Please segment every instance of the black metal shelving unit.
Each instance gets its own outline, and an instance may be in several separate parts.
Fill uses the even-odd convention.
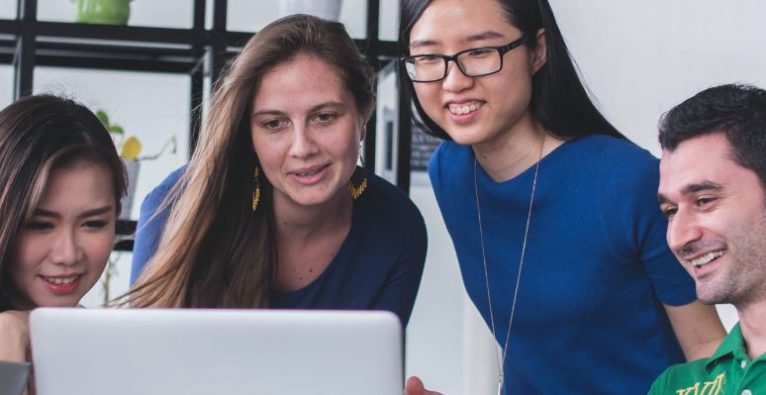
[[[223,68],[253,34],[227,30],[227,0],[212,0],[212,28],[205,28],[206,0],[193,0],[193,26],[188,29],[49,22],[37,20],[38,0],[17,0],[17,19],[0,19],[0,64],[12,64],[14,69],[14,99],[30,94],[33,89],[33,77],[36,66],[132,71],[162,72],[188,75],[191,87],[189,100],[190,122],[190,151],[194,150],[200,130],[202,100],[204,89],[204,76],[210,76],[212,81],[216,81]],[[384,69],[397,59],[397,42],[379,40],[380,0],[367,0],[366,38],[355,42],[376,70]],[[409,98],[405,90],[399,89],[399,121],[396,184],[405,191],[409,191],[410,179],[411,127]],[[376,118],[374,114],[367,127],[367,136],[364,150],[365,166],[374,170],[376,161]],[[135,221],[122,221],[118,226],[118,233],[124,235],[135,232]],[[128,239],[118,243],[117,250],[132,250],[132,240]]]

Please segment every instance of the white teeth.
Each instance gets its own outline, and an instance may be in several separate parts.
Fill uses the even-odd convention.
[[[317,173],[321,170],[320,169],[316,169],[316,170],[304,172],[299,172],[295,173],[296,175],[300,177],[304,177],[316,174]]]
[[[44,277],[46,281],[47,281],[53,284],[60,285],[70,284],[74,282],[78,277],[79,276],[72,276],[74,277],[64,278],[48,277]]]
[[[710,252],[700,257],[688,261],[693,265],[698,268],[703,266],[707,264],[713,260],[725,254],[723,250]]]
[[[476,111],[483,105],[475,102],[474,103],[462,105],[449,105],[449,111],[454,114],[458,115],[462,115],[470,113]]]

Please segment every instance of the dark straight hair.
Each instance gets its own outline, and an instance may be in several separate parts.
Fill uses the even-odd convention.
[[[547,130],[557,136],[565,138],[575,138],[592,134],[601,134],[624,138],[622,134],[606,120],[594,105],[578,75],[574,64],[547,0],[496,0],[507,14],[508,22],[532,38],[525,43],[532,49],[536,44],[535,38],[540,28],[544,29],[547,46],[547,62],[533,77],[533,89],[530,110],[535,119]],[[401,26],[399,40],[399,52],[401,56],[409,56],[409,40],[412,29],[432,0],[404,0],[401,9]],[[414,91],[414,87],[403,67],[399,67],[399,76],[402,87],[409,87],[419,119],[414,120],[428,133],[444,139],[452,139],[424,111]]]
[[[31,217],[43,194],[52,171],[82,164],[91,164],[105,169],[110,173],[116,216],[120,210],[120,199],[125,193],[127,183],[124,167],[117,153],[111,137],[97,117],[84,106],[71,100],[49,95],[23,97],[0,112],[0,312],[11,308],[11,299],[20,294],[10,278],[9,269],[17,236],[20,230]]]

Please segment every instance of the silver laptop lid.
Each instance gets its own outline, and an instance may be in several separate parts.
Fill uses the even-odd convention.
[[[400,395],[403,387],[402,344],[401,326],[395,315],[385,312],[341,312],[254,310],[122,309],[35,309],[30,317],[33,357],[38,395],[85,395],[94,394],[133,395],[202,394],[359,395]]]

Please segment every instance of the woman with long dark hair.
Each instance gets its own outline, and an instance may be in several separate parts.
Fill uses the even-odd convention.
[[[404,0],[401,19],[402,85],[412,91],[418,120],[426,131],[446,140],[431,158],[429,173],[438,202],[455,247],[466,289],[498,342],[498,389],[505,394],[645,394],[655,376],[672,363],[708,355],[725,333],[713,307],[697,303],[693,283],[670,252],[664,239],[666,222],[656,204],[658,176],[656,159],[623,137],[595,108],[580,80],[549,5],[546,0]],[[408,393],[417,394],[424,390],[418,379],[408,381]]]
[[[24,363],[30,361],[28,315],[30,310],[39,307],[75,307],[100,277],[113,247],[117,217],[120,210],[120,200],[126,189],[125,171],[110,135],[95,115],[85,107],[70,100],[47,95],[23,97],[0,112],[0,360]]]

